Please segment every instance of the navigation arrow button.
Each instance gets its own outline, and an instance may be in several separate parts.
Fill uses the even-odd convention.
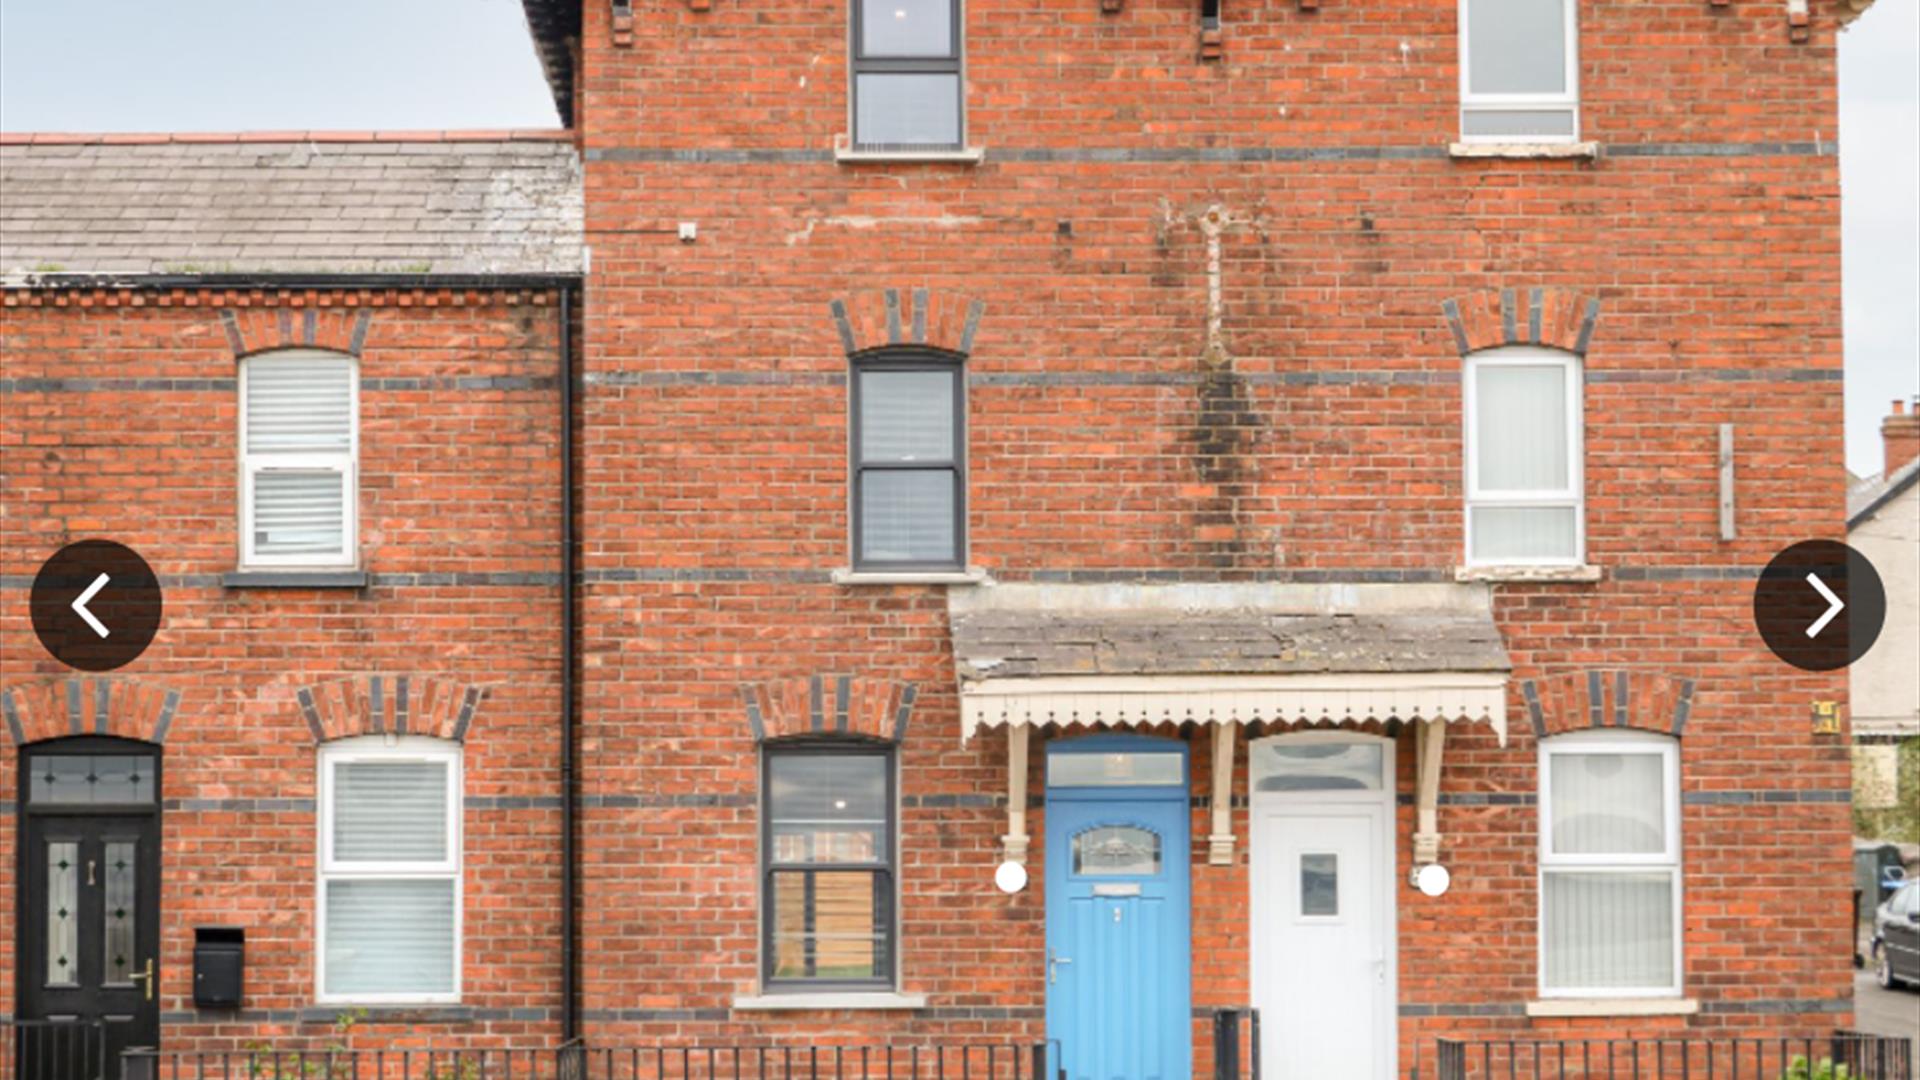
[[[109,574],[101,573],[69,606],[102,639],[109,637],[109,630],[88,610],[87,605],[111,579]]]
[[[1815,638],[1846,606],[1845,602],[1830,590],[1815,573],[1807,573],[1805,581],[1828,602],[1828,607],[1805,631],[1807,638]]]

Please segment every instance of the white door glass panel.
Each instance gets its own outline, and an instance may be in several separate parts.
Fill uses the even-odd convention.
[[[1552,94],[1565,92],[1568,86],[1566,66],[1566,0],[1467,0],[1468,88],[1472,94]]]
[[[955,415],[954,404],[955,376],[950,372],[928,371],[862,371],[860,375],[860,428],[862,462],[943,462],[955,460]]]
[[[1568,369],[1562,365],[1530,365],[1485,363],[1476,365],[1477,482],[1481,492],[1522,491],[1563,491],[1570,487],[1568,413],[1566,401]]]
[[[1662,755],[1642,753],[1552,753],[1549,772],[1550,842],[1554,855],[1658,854],[1668,850],[1665,814],[1665,767]]]
[[[454,991],[455,884],[452,880],[334,879],[325,888],[326,945],[324,994],[339,996],[372,995],[449,994]]]
[[[1576,871],[1548,870],[1543,875],[1542,928],[1545,989],[1559,991],[1665,990],[1675,985],[1674,871]]]
[[[448,860],[448,763],[444,761],[339,761],[333,768],[333,859],[337,862],[439,863]]]
[[[954,53],[952,0],[861,0],[862,54],[867,57],[947,57]]]
[[[896,74],[860,74],[856,76],[856,140],[860,146],[890,148],[952,148],[959,143],[959,110],[960,76],[956,73],[900,73]]]
[[[1573,507],[1517,507],[1482,506],[1471,508],[1472,558],[1475,562],[1571,560],[1578,556],[1577,509]]]
[[[1367,742],[1256,742],[1251,752],[1251,772],[1255,791],[1286,791],[1381,790],[1384,784],[1384,748],[1379,744]]]
[[[869,470],[863,475],[861,497],[862,556],[867,561],[950,562],[955,559],[955,474],[946,470],[918,471]]]

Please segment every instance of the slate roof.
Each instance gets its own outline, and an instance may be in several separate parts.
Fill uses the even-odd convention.
[[[573,144],[551,132],[520,133],[308,134],[213,136],[6,136],[0,143],[0,274],[13,283],[33,274],[168,275],[263,273],[529,275],[578,274],[582,268],[583,203],[580,166]]]
[[[1134,607],[1092,609],[1072,603],[1017,604],[1009,607],[950,605],[951,632],[960,679],[1103,675],[1223,675],[1396,672],[1506,672],[1511,665],[1490,612],[1463,605],[1416,607],[1389,605],[1340,612],[1301,610],[1280,590],[1266,604],[1194,607],[1146,601]]]
[[[1878,475],[1867,478],[1849,490],[1847,498],[1847,515],[1850,528],[1858,525],[1875,514],[1885,505],[1920,479],[1920,457],[1893,471],[1891,475]]]

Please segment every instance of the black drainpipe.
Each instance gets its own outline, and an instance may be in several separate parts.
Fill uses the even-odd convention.
[[[572,343],[572,287],[562,284],[559,291],[560,337],[561,468],[562,626],[561,659],[561,756],[560,760],[562,836],[562,1035],[562,1043],[570,1043],[579,1037],[577,1002],[578,981],[576,912],[578,885],[576,863],[575,735],[577,716],[575,705],[575,647],[576,599],[573,460],[574,362]]]

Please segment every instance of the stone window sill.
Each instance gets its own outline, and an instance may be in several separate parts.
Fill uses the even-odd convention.
[[[1590,141],[1547,143],[1525,142],[1454,142],[1449,145],[1449,155],[1456,159],[1594,159],[1601,156],[1600,144]]]
[[[1603,580],[1603,569],[1595,564],[1560,566],[1500,566],[1496,565],[1455,567],[1454,580],[1461,583],[1480,582],[1538,582],[1591,583]]]
[[[942,584],[972,586],[994,584],[993,579],[984,568],[970,567],[964,570],[946,571],[865,571],[849,568],[836,569],[831,573],[834,584],[852,585]]]
[[[339,589],[362,589],[368,585],[369,577],[367,571],[355,569],[327,570],[262,569],[238,569],[222,574],[221,584],[227,588]]]
[[[313,1005],[301,1008],[298,1014],[298,1023],[335,1025],[343,1015],[352,1013],[365,1023],[450,1024],[473,1023],[474,1011],[471,1006],[456,1004],[397,1004],[357,1005],[343,1003],[326,1005]]]
[[[1562,1017],[1597,1018],[1695,1015],[1699,1010],[1699,1001],[1689,998],[1551,998],[1526,1002],[1525,1010],[1528,1017]]]
[[[887,151],[858,149],[844,146],[836,146],[834,152],[836,162],[842,164],[933,163],[976,165],[983,161],[985,152],[984,147],[967,147],[950,150]]]
[[[731,1007],[737,1011],[868,1010],[916,1010],[925,1008],[927,999],[924,994],[912,993],[844,991],[840,992],[805,992],[751,995],[735,995]]]

